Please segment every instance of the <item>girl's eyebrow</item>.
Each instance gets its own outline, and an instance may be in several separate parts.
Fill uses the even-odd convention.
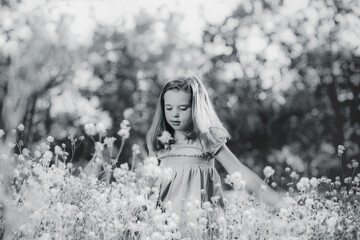
[[[190,104],[179,104],[181,105],[177,105],[180,106],[190,106]],[[173,106],[170,104],[165,104],[165,106]]]

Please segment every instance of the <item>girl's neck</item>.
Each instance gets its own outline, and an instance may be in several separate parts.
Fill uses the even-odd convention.
[[[174,135],[174,140],[184,140],[188,138],[186,133],[183,131],[181,131],[175,130]]]

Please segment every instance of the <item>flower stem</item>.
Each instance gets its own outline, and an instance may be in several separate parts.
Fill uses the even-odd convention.
[[[134,167],[135,163],[136,154],[133,154],[132,163],[131,171],[134,171]]]
[[[121,145],[119,150],[115,158],[116,163],[117,162],[121,153],[125,143],[125,139],[123,138],[122,138]]]

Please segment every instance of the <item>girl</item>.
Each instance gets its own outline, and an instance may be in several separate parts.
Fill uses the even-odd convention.
[[[171,200],[172,209],[179,215],[180,219],[186,219],[187,202],[191,200],[200,203],[207,201],[217,204],[222,209],[224,204],[219,175],[214,166],[214,159],[218,160],[229,174],[240,172],[246,183],[246,188],[277,208],[280,203],[280,196],[270,188],[262,189],[263,181],[254,173],[239,161],[225,144],[230,137],[228,132],[222,125],[211,103],[207,92],[202,82],[196,76],[184,76],[174,80],[167,82],[161,91],[153,121],[147,135],[147,145],[150,155],[157,157],[161,165],[172,168],[172,179],[162,179],[159,185],[159,206]],[[172,140],[169,145],[160,143],[159,137],[165,131],[170,132]],[[180,228],[181,233],[186,233],[185,222]]]

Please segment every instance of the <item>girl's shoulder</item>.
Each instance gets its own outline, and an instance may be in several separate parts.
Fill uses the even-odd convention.
[[[215,143],[218,142],[226,142],[227,140],[227,134],[226,130],[222,129],[218,127],[210,127],[209,129],[209,133],[212,139]]]
[[[214,157],[220,149],[227,141],[229,137],[229,136],[226,130],[218,127],[210,127],[208,133],[207,151],[213,155]]]

